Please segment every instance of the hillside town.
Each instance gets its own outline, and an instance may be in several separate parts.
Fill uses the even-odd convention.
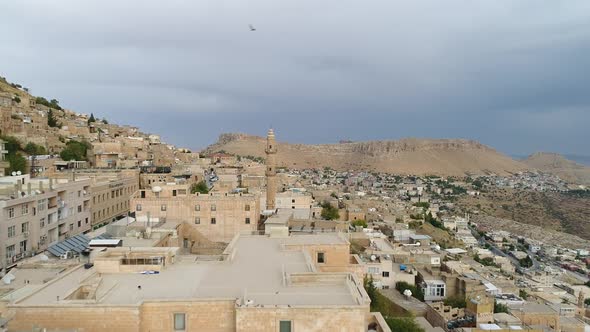
[[[265,158],[218,151],[198,152],[164,143],[159,135],[141,132],[137,127],[116,125],[104,119],[63,109],[58,101],[30,95],[24,87],[4,81],[0,95],[0,269],[0,325],[6,331],[378,331],[546,331],[581,332],[590,328],[590,241],[571,234],[526,226],[519,232],[511,227],[473,207],[460,204],[463,199],[476,199],[492,189],[544,192],[584,192],[585,187],[539,171],[522,171],[511,175],[479,174],[459,176],[394,174],[358,170],[338,171],[328,167],[293,169],[277,166],[278,133],[270,128],[265,136]]]

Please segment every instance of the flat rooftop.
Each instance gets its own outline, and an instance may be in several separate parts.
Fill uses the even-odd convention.
[[[284,278],[285,273],[313,273],[308,259],[302,251],[287,251],[283,249],[286,245],[348,243],[335,234],[316,234],[308,235],[292,236],[288,238],[272,238],[264,236],[240,236],[234,244],[235,256],[231,261],[200,261],[193,255],[178,255],[174,264],[168,266],[158,274],[148,275],[136,273],[102,274],[96,293],[96,304],[119,305],[131,305],[151,300],[236,299],[243,298],[253,300],[255,304],[270,305],[358,305],[352,289],[346,284],[344,274],[341,282],[303,283],[291,286],[286,285]],[[57,298],[64,299],[87,279],[98,278],[95,269],[77,268],[31,296],[21,301],[17,305],[65,305],[67,301],[58,302]]]

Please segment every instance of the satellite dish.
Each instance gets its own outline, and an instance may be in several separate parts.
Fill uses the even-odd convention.
[[[22,173],[21,171],[17,171],[16,174],[20,176]]]
[[[404,289],[403,295],[409,298],[410,297],[412,296],[412,293],[410,289],[406,289],[405,291]]]
[[[421,244],[419,241],[415,243],[417,246],[420,246]]]
[[[370,257],[371,261],[375,261],[377,257],[375,256],[377,255],[371,255]]]
[[[14,171],[10,174],[12,174],[12,176],[16,176],[18,174]]]
[[[154,186],[152,189],[153,192],[158,193],[162,191],[162,188],[159,186]]]

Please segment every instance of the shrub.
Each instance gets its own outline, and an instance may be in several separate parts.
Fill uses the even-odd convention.
[[[202,181],[192,184],[190,190],[191,194],[199,193],[202,194],[207,194],[209,191],[209,189],[205,181],[203,179]]]
[[[90,143],[83,141],[81,142],[72,140],[67,143],[65,148],[60,152],[60,157],[65,161],[75,160],[78,161],[87,161],[87,152],[91,147]]]
[[[449,297],[444,300],[444,304],[450,306],[454,308],[466,308],[466,299],[463,297],[455,296],[451,296],[453,297]]]
[[[339,214],[338,209],[334,207],[330,204],[328,202],[324,202],[321,206],[322,206],[321,217],[327,220],[335,220],[339,218]]]
[[[424,296],[423,292],[421,288],[415,285],[411,285],[406,282],[401,281],[396,283],[395,288],[402,294],[407,289],[408,289],[412,292],[412,296],[416,298],[421,301],[424,301]]]
[[[358,219],[360,220],[356,220],[352,221],[352,225],[355,226],[363,226],[361,227],[366,228],[368,225],[366,220]]]

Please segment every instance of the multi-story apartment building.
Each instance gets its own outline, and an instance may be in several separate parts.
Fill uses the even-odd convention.
[[[134,192],[139,189],[139,174],[137,170],[120,170],[98,169],[75,169],[77,170],[54,174],[55,177],[71,178],[75,172],[75,178],[87,178],[91,179],[90,193],[91,195],[91,226],[95,228],[109,223],[128,214],[130,210],[130,199]]]
[[[135,213],[138,222],[147,222],[154,223],[168,221],[182,222],[187,221],[193,223],[202,234],[213,241],[229,242],[237,233],[256,231],[260,218],[260,199],[258,195],[246,194],[213,193],[207,194],[191,194],[188,185],[172,185],[155,186],[151,189],[141,190],[136,193],[131,200],[131,211]]]
[[[27,175],[0,177],[0,265],[5,267],[24,257],[46,249],[53,243],[90,230],[90,196],[89,192],[91,181],[87,179],[74,180],[62,179],[57,180],[49,179],[32,179]]]
[[[5,143],[0,138],[0,176],[4,176],[6,172],[6,171],[9,167],[9,165],[7,161],[5,159],[5,155],[7,154],[7,150],[5,148]]]
[[[117,174],[115,177],[96,177],[91,185],[92,203],[92,226],[95,227],[101,225],[107,224],[119,218],[128,214],[130,210],[130,200],[133,195],[139,188],[138,173],[135,171],[126,171]]]

